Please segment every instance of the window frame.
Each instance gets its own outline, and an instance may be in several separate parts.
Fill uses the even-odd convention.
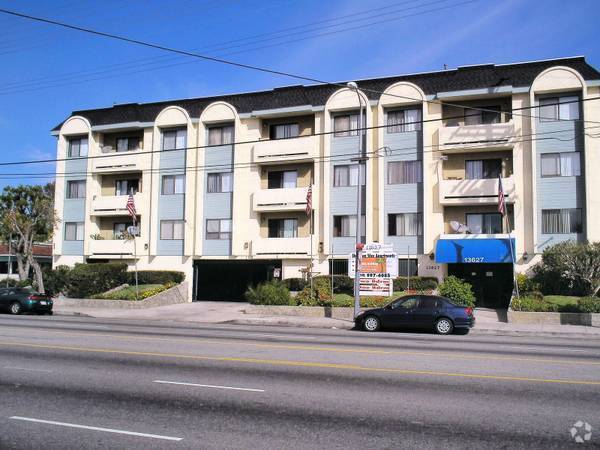
[[[546,178],[569,177],[581,176],[581,152],[577,151],[572,152],[556,152],[542,153],[540,156],[540,178]],[[569,175],[563,174],[563,162],[562,164],[563,155],[569,155],[572,154],[576,154],[579,160],[578,167],[578,173]],[[558,173],[548,174],[544,174],[544,170],[543,160],[550,157],[555,157],[557,160]]]
[[[503,176],[503,158],[480,158],[478,159],[465,159],[465,180],[477,180],[492,179],[496,179]],[[482,162],[482,178],[468,178],[468,163],[473,163],[476,162]],[[498,173],[494,175],[490,176],[486,176],[486,163],[488,164],[495,161],[497,163]]]
[[[161,182],[161,195],[181,195],[185,194],[185,187],[186,181],[185,174],[177,174],[175,175],[162,175]],[[180,178],[184,181],[181,185],[183,189],[181,192],[177,192],[176,187],[177,189],[177,179]],[[172,186],[173,192],[165,192],[165,186],[169,186],[165,183],[172,181]]]
[[[390,237],[398,236],[399,237],[417,237],[423,235],[423,214],[420,212],[406,212],[402,213],[388,213],[388,225],[387,229],[388,233],[387,235]],[[407,216],[411,216],[417,220],[417,234],[406,234],[406,225],[404,229],[400,235],[397,225],[397,216],[404,216],[404,222],[406,223]],[[392,227],[395,231],[395,234],[392,234]]]
[[[63,239],[64,241],[73,242],[80,242],[84,240],[84,222],[65,222],[64,232]],[[74,238],[70,240],[68,231],[69,227],[75,227],[75,231]]]
[[[213,146],[232,145],[235,140],[235,124],[229,124],[227,125],[223,124],[218,125],[214,125],[206,127],[206,137],[208,146]],[[211,143],[211,136],[213,132],[219,130],[219,138],[217,143]],[[224,137],[227,129],[231,129],[231,142],[224,142]]]
[[[180,127],[178,128],[169,128],[161,129],[161,151],[167,151],[186,150],[187,144],[187,127]],[[175,133],[175,139],[174,144],[176,145],[172,148],[165,148],[165,141],[167,137],[170,133]],[[179,133],[183,134],[184,143],[183,147],[178,147],[177,142],[180,137]]]
[[[550,209],[541,209],[541,221],[540,234],[549,235],[558,235],[579,234],[583,233],[584,222],[583,219],[583,212],[582,208],[554,208]],[[558,214],[558,224],[559,230],[556,232],[545,230],[545,213],[554,213]],[[571,229],[568,231],[561,230],[565,224],[561,222],[562,215],[567,211],[571,214],[576,211],[577,215],[578,223],[573,224],[569,223]]]
[[[84,199],[86,196],[86,179],[82,180],[67,180],[66,193],[66,199]],[[76,195],[74,196],[71,195],[71,186],[75,185],[79,187],[76,188]]]
[[[538,114],[539,122],[552,122],[574,120],[579,120],[581,117],[581,104],[582,100],[580,95],[573,93],[574,94],[560,95],[556,95],[538,98],[538,103],[537,105],[539,110]],[[566,105],[577,104],[576,115],[578,117],[562,117],[561,110],[561,104]],[[553,107],[554,113],[554,117],[545,117],[542,113],[544,108],[548,107]],[[569,100],[568,102],[564,99],[575,99],[576,97],[577,101]],[[547,102],[548,104],[542,106],[542,102]]]
[[[269,127],[269,140],[275,140],[288,139],[295,138],[300,136],[300,122],[288,122],[284,123],[270,124]],[[285,130],[288,129],[289,133],[284,132],[284,137],[277,137],[277,129],[281,127]],[[294,125],[296,128],[294,134],[293,129]],[[289,134],[289,136],[285,136],[285,134]]]
[[[115,151],[119,153],[138,150],[140,148],[139,143],[140,145],[141,138],[138,136],[123,136],[115,138]],[[119,141],[124,141],[122,140],[127,140],[127,148],[124,150],[119,150]],[[133,141],[135,141],[135,147],[131,146]]]
[[[468,227],[469,220],[469,216],[482,216],[481,225],[483,229],[479,232],[475,232],[471,230],[471,234],[503,234],[504,230],[503,217],[501,213],[497,212],[484,212],[480,213],[465,213],[465,223]],[[485,217],[491,217],[495,217],[500,216],[500,230],[497,232],[488,233],[484,231],[485,225]]]
[[[385,113],[385,130],[387,134],[394,134],[418,131],[422,131],[422,109],[420,108],[404,107],[406,108],[398,108],[387,110]],[[403,122],[390,123],[390,114],[396,115],[401,113],[403,117]],[[417,115],[417,121],[415,122],[406,120],[410,111],[416,111]]]
[[[359,135],[358,124],[358,119],[360,115],[360,111],[355,113],[345,113],[335,114],[333,117],[333,137],[350,137]],[[337,121],[343,118],[347,118],[348,122],[348,129],[336,130],[336,125]],[[356,126],[354,129],[352,124],[355,120]],[[356,119],[353,119],[354,116]]]
[[[67,158],[79,158],[88,156],[89,148],[89,138],[86,136],[81,136],[79,137],[75,137],[67,138]],[[77,154],[73,154],[73,143],[78,142],[78,147]],[[81,147],[82,141],[85,141],[85,146],[86,150],[84,154],[81,153]]]
[[[355,187],[358,185],[352,181],[356,176],[355,172],[359,170],[358,168],[360,167],[360,180],[361,186],[366,185],[366,168],[365,164],[340,164],[338,165],[334,165],[333,170],[333,187]],[[345,177],[347,182],[346,184],[336,184],[337,177],[335,172],[343,170],[347,173]]]
[[[269,218],[267,222],[267,237],[270,239],[280,239],[284,238],[289,239],[298,237],[298,218],[294,217],[285,217],[283,218]],[[287,221],[291,221],[294,223],[292,236],[285,236],[286,226],[285,226]],[[272,228],[271,224],[279,224],[275,227],[277,231],[276,235],[271,235]]]
[[[344,219],[349,220],[352,218],[356,221],[356,214],[342,214],[338,215],[333,215],[332,224],[333,222],[332,237],[335,238],[341,238],[356,237],[356,223],[354,232],[351,232],[351,225],[348,226],[349,230],[349,234],[347,235],[341,234],[344,227],[342,223]],[[365,237],[366,233],[366,215],[361,215],[361,239]],[[335,222],[339,222],[339,225]]]
[[[422,160],[419,159],[415,160],[410,160],[388,161],[387,164],[387,184],[390,185],[418,184],[423,182],[423,167]],[[391,170],[392,166],[397,164],[401,165],[414,164],[419,165],[418,176],[417,181],[413,182],[391,182]],[[405,169],[403,169],[401,174],[404,174],[408,171]]]
[[[205,224],[205,240],[231,240],[232,234],[232,219],[228,218],[223,219],[206,219]],[[218,222],[218,227],[219,231],[209,231],[209,223]],[[224,227],[223,224],[228,224],[228,227]]]
[[[233,192],[233,172],[213,172],[207,174],[207,181],[206,190],[207,194],[222,193],[229,193]],[[229,190],[223,190],[223,180],[225,176],[229,176]],[[211,178],[217,178],[218,190],[213,190],[211,186]]]
[[[159,238],[161,240],[175,240],[180,241],[184,240],[185,232],[184,226],[185,222],[183,219],[166,219],[160,221]],[[176,226],[180,226],[181,237],[176,237]],[[170,233],[167,233],[166,233],[169,229],[170,226]],[[168,234],[172,236],[168,237]]]

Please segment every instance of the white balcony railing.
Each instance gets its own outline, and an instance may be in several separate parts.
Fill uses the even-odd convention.
[[[311,252],[310,241],[311,237],[298,237],[296,238],[265,238],[252,241],[252,253],[257,256],[266,255],[274,256],[279,255],[294,255],[300,257],[305,257],[310,256]],[[314,247],[313,252],[318,251]]]
[[[134,240],[115,240],[101,239],[97,240],[91,239],[88,244],[88,254],[89,258],[106,259],[133,259],[136,252],[138,256],[144,251],[144,244],[141,240],[141,238],[135,238],[135,245],[136,247],[134,252]]]
[[[510,148],[515,129],[513,121],[504,123],[454,126],[447,126],[439,128],[439,146],[441,150],[460,149],[487,149]]]
[[[296,138],[272,140],[267,140],[255,143],[253,147],[253,162],[261,164],[269,164],[286,162],[309,161],[318,156],[318,150],[316,145],[317,141],[314,136],[305,136]]]
[[[96,196],[92,199],[91,206],[91,215],[98,216],[108,216],[127,215],[129,214],[126,207],[128,196],[126,195],[121,195],[117,196]],[[144,214],[145,208],[145,197],[141,192],[134,195],[135,208],[138,215]]]
[[[467,180],[440,180],[439,201],[441,205],[468,205],[491,204],[497,204],[498,200],[498,179],[471,179]],[[506,202],[510,203],[514,202],[515,186],[513,175],[507,178],[502,178],[502,184]]]
[[[139,149],[125,152],[107,151],[102,151],[100,155],[92,160],[93,168],[94,172],[99,173],[124,172],[143,170],[149,168],[151,154],[146,153],[142,153],[142,149]]]
[[[278,211],[303,211],[306,207],[306,199],[308,188],[292,188],[270,189],[265,189],[257,191],[253,194],[253,210],[257,212]]]

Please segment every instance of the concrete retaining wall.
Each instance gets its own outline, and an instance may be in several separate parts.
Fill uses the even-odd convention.
[[[282,306],[260,305],[250,305],[244,309],[244,313],[251,314],[280,316],[322,317],[346,320],[353,320],[353,308],[349,307],[332,307]]]
[[[507,315],[509,323],[530,324],[566,325],[580,325],[585,326],[600,327],[600,314],[578,313],[565,313],[543,312],[525,312],[509,310]]]
[[[116,300],[88,299],[77,299],[61,297],[54,299],[55,306],[79,308],[101,308],[134,309],[142,309],[188,302],[188,282],[182,283],[146,299],[138,301]]]

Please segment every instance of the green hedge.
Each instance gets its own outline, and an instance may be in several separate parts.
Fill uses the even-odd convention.
[[[410,283],[410,290],[421,291],[435,290],[438,286],[438,282],[436,278],[432,277],[422,277],[416,276],[414,277],[399,277],[393,280],[394,285],[393,290],[396,291],[403,291],[407,290]]]
[[[76,264],[68,274],[66,286],[66,293],[68,297],[77,298],[85,298],[95,294],[101,293],[128,282],[127,263],[96,263],[94,264]]]
[[[178,284],[184,281],[185,277],[184,272],[163,270],[143,270],[138,272],[138,284],[162,284],[173,283]],[[128,284],[135,284],[135,272],[128,272]]]
[[[255,287],[249,287],[245,294],[245,297],[247,301],[253,304],[266,305],[295,305],[295,301],[292,298],[288,289],[285,284],[279,281],[271,281],[269,282],[262,283]]]
[[[126,288],[106,294],[93,295],[92,298],[98,299],[115,300],[123,300],[136,301],[136,296],[135,286],[130,286]],[[176,285],[174,282],[170,282],[163,285],[140,286],[139,292],[137,298],[137,300],[143,300],[166,290]]]
[[[308,284],[308,282],[302,278],[290,278],[283,280],[283,282],[290,291],[297,291],[295,292],[302,291]]]
[[[580,312],[587,313],[600,313],[600,298],[596,297],[583,297],[578,302],[578,307]]]
[[[546,301],[538,296],[525,295],[518,298],[514,298],[511,304],[512,309],[516,311],[531,312],[543,312],[586,313],[600,313],[600,298],[594,297],[584,297],[578,300],[576,305],[572,304],[560,305]]]
[[[438,289],[439,295],[449,298],[452,301],[457,305],[471,307],[475,307],[475,297],[472,291],[472,286],[468,283],[452,275],[445,278],[444,282],[439,285]]]

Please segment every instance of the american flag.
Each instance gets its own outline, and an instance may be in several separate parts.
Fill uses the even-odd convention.
[[[507,215],[506,214],[505,195],[504,195],[501,177],[499,177],[498,180],[498,212],[503,216]]]
[[[134,198],[132,193],[130,193],[127,201],[126,208],[128,212],[135,222],[136,218],[136,210],[135,205]]]
[[[312,186],[309,186],[309,187],[306,198],[306,214],[310,216],[312,211]]]

